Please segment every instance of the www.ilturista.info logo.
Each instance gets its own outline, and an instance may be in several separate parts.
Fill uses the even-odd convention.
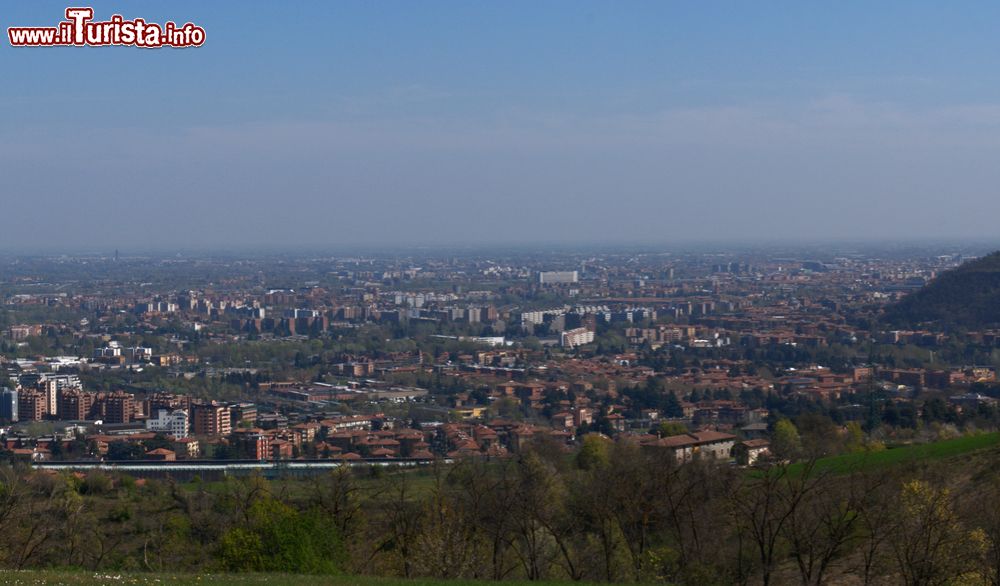
[[[128,20],[115,13],[109,21],[93,22],[94,10],[89,7],[72,7],[65,10],[66,19],[53,27],[8,27],[8,35],[11,46],[131,46],[147,48],[174,47],[198,47],[205,42],[206,35],[204,29],[189,22],[180,26],[168,21],[162,25],[148,22],[140,18]]]

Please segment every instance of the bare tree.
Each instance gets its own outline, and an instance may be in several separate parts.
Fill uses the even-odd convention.
[[[859,512],[857,528],[859,534],[860,566],[858,573],[866,586],[874,583],[884,563],[886,542],[896,529],[897,517],[895,509],[895,501],[899,490],[892,476],[883,472],[876,474],[859,473],[852,475],[850,482],[851,500]]]
[[[747,476],[735,484],[729,499],[731,507],[733,525],[741,543],[749,545],[754,552],[750,559],[755,559],[765,586],[770,585],[785,542],[786,528],[804,501],[819,485],[819,479],[813,474],[814,462],[808,462],[796,471],[783,464],[755,475]]]
[[[856,527],[860,522],[860,514],[851,494],[841,488],[839,480],[818,474],[816,481],[816,488],[805,495],[803,501],[793,511],[783,529],[784,534],[789,544],[791,555],[795,561],[803,586],[818,585],[822,584],[834,561],[843,556],[858,539]]]

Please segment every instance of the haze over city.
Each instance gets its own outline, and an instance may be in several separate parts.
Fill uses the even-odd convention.
[[[195,21],[209,33],[205,46],[189,49],[0,48],[0,121],[3,227],[0,244],[12,249],[279,247],[352,245],[574,243],[951,238],[993,238],[1000,205],[995,186],[1000,182],[1000,86],[997,81],[996,5],[917,2],[755,5],[744,3],[537,3],[381,2],[212,3],[92,3],[98,19],[119,12],[132,19]],[[4,26],[48,26],[61,19],[66,3],[41,1],[5,5]]]

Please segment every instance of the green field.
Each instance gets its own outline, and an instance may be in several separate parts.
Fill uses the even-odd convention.
[[[846,474],[855,471],[867,470],[900,464],[947,458],[1000,445],[1000,432],[969,435],[953,439],[923,444],[916,444],[894,447],[881,451],[852,453],[824,458],[817,460],[814,467],[814,472],[821,473]],[[793,464],[788,470],[793,474],[802,471],[804,464]]]

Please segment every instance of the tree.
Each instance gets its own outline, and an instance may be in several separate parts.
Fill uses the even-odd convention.
[[[482,550],[483,543],[474,519],[476,512],[447,481],[444,468],[435,467],[435,483],[430,497],[424,500],[424,508],[421,514],[422,525],[414,544],[414,564],[420,574],[439,578],[450,579],[477,576],[479,554]]]
[[[802,444],[798,430],[794,424],[788,419],[781,419],[775,425],[772,435],[771,450],[778,456],[785,459],[793,459],[801,453],[802,449]]]
[[[129,460],[139,460],[145,458],[145,450],[142,445],[135,443],[124,441],[116,441],[109,444],[107,452],[107,456],[108,460],[116,461]]]
[[[855,505],[859,513],[857,526],[860,542],[860,568],[856,573],[860,575],[863,584],[867,586],[875,582],[885,563],[884,551],[888,540],[896,531],[897,516],[894,509],[898,489],[895,477],[881,472],[877,474],[856,473],[852,475],[848,483],[851,491],[850,499]]]
[[[336,533],[323,525],[317,515],[303,515],[269,495],[256,501],[250,508],[246,523],[231,529],[223,535],[219,549],[220,560],[226,569],[232,571],[274,572],[312,574],[332,574],[338,570],[340,558],[340,543]]]
[[[680,418],[684,416],[683,408],[675,392],[670,391],[666,396],[663,408],[663,415],[672,418]]]
[[[797,418],[795,428],[797,433],[800,433],[800,447],[805,456],[811,458],[819,458],[837,453],[840,448],[839,432],[837,427],[829,417],[815,413],[805,413]],[[788,457],[794,457],[795,453],[793,449]],[[789,438],[789,442],[794,444],[796,440]]]
[[[905,584],[912,586],[926,586],[946,583],[970,570],[970,561],[981,554],[985,548],[985,535],[980,531],[969,532],[960,524],[950,499],[950,491],[921,480],[911,480],[903,485],[898,501],[896,530],[889,539],[899,574]]]
[[[569,510],[569,495],[567,487],[552,458],[544,458],[545,454],[537,451],[534,445],[524,451],[511,470],[513,483],[508,488],[512,489],[509,513],[509,543],[527,579],[536,580],[545,578],[553,567],[560,567],[570,579],[577,580],[582,578],[580,552],[576,542],[580,534],[579,524]]]
[[[416,570],[415,563],[415,552],[422,522],[423,509],[413,495],[413,490],[409,476],[405,474],[392,474],[385,477],[385,487],[381,492],[384,498],[380,500],[380,541],[375,548],[375,552],[384,551],[390,552],[397,562],[401,575],[406,578],[412,578]]]
[[[609,439],[599,434],[586,434],[583,438],[581,446],[576,455],[576,466],[583,470],[592,470],[604,468],[609,462],[612,443]]]
[[[661,437],[667,437],[685,434],[689,431],[685,424],[678,422],[663,421],[657,426],[656,431]]]
[[[832,479],[819,477],[814,489],[805,494],[801,505],[793,510],[788,522],[784,527],[784,535],[789,544],[791,554],[796,563],[803,586],[823,584],[832,564],[847,552],[858,539],[856,527],[859,523],[859,514],[850,494],[843,494],[838,483]]]
[[[777,466],[756,477],[747,477],[736,483],[729,496],[737,539],[743,548],[740,554],[741,566],[738,571],[739,576],[749,575],[750,568],[743,565],[744,560],[749,564],[756,565],[761,575],[764,586],[771,584],[774,571],[782,556],[788,525],[792,523],[805,499],[815,491],[820,482],[819,476],[812,474],[813,466],[810,461],[802,471],[794,475],[790,474],[787,466]]]
[[[866,443],[863,429],[859,423],[853,421],[846,424],[847,435],[845,443],[846,449],[850,452],[858,452],[866,449]]]

